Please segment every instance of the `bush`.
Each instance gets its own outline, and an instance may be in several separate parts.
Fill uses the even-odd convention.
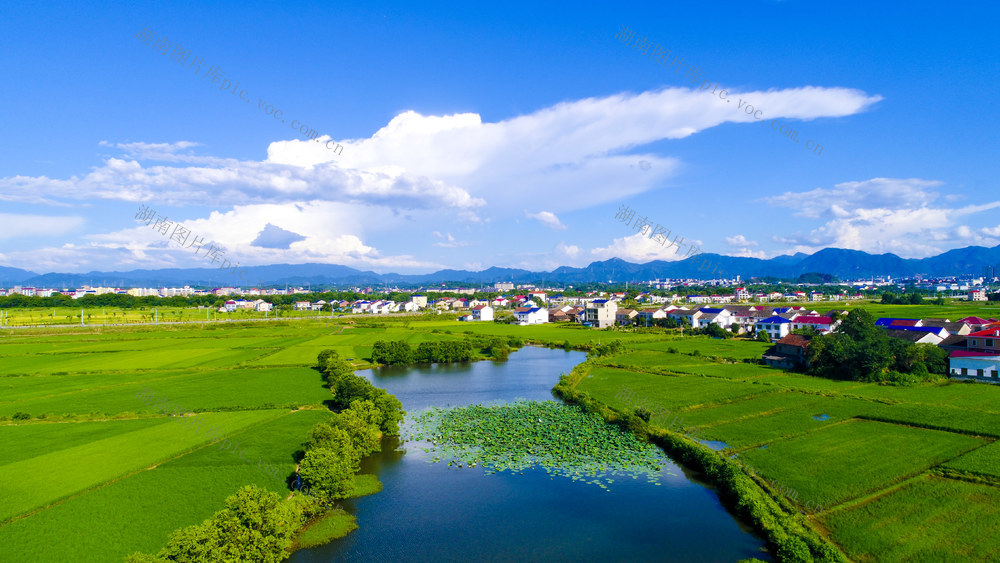
[[[12,420],[27,420],[31,418],[31,416],[27,413],[20,411],[16,412],[12,415]]]

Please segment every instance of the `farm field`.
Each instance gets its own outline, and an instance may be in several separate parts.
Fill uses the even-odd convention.
[[[936,545],[928,540],[925,553],[887,544],[892,535],[863,531],[888,517],[897,502],[934,505],[934,496],[953,489],[971,499],[970,513],[986,513],[997,492],[1000,453],[993,442],[1000,434],[999,387],[964,383],[900,387],[823,380],[739,361],[759,355],[764,345],[756,342],[650,333],[591,330],[564,324],[520,327],[493,323],[458,323],[451,319],[383,318],[119,327],[43,328],[0,332],[0,485],[6,500],[0,519],[0,543],[43,560],[114,561],[135,550],[154,551],[173,529],[201,521],[219,509],[222,500],[241,486],[252,483],[285,492],[289,485],[257,468],[257,462],[274,465],[287,477],[308,428],[327,413],[324,403],[330,397],[313,365],[320,349],[335,348],[357,368],[368,367],[367,357],[375,340],[405,340],[411,344],[476,335],[513,336],[540,343],[579,346],[623,340],[626,352],[594,359],[577,388],[616,409],[633,408],[618,395],[624,390],[682,418],[684,426],[722,444],[721,452],[794,493],[791,503],[817,502],[826,509],[811,518],[856,560],[934,560]],[[224,428],[224,435],[211,443],[135,397],[141,389],[149,390]],[[906,510],[907,529],[929,535],[936,523],[932,514]],[[239,440],[255,462],[249,466],[219,447],[223,440]],[[957,528],[955,543],[977,543],[970,529]],[[55,470],[68,465],[87,467],[67,478]],[[981,542],[975,548],[996,556],[996,545]],[[970,483],[951,478],[962,472],[982,481]],[[59,539],[36,546],[38,536]],[[92,525],[101,513],[108,525]]]
[[[1000,556],[1000,542],[982,539],[1000,493],[1000,451],[995,441],[1000,434],[1000,387],[959,382],[896,387],[849,381],[832,381],[748,364],[715,362],[705,355],[736,359],[757,349],[760,343],[732,340],[719,347],[717,339],[685,338],[683,354],[665,351],[671,346],[681,348],[671,340],[626,345],[624,353],[591,360],[576,389],[613,408],[630,411],[639,399],[665,409],[682,418],[681,427],[720,447],[719,455],[733,457],[749,471],[772,483],[788,501],[805,511],[807,506],[822,506],[821,511],[809,517],[851,558],[860,561],[990,560]],[[627,405],[618,395],[624,386],[634,391],[632,403]],[[968,474],[975,483],[957,479]],[[949,316],[933,310],[932,316]]]
[[[861,562],[890,561],[994,561],[1000,558],[1000,538],[989,532],[995,517],[996,507],[1000,502],[1000,491],[998,487],[924,475],[906,483],[901,487],[865,503],[847,507],[821,516],[821,520],[831,531],[851,558]]]
[[[336,346],[339,331],[349,346],[370,347],[376,338],[386,338],[386,329],[358,329],[308,321],[270,323],[175,325],[131,327],[96,327],[3,331],[0,335],[0,479],[0,546],[0,561],[120,561],[133,551],[155,552],[176,528],[200,522],[222,508],[222,501],[245,484],[256,484],[278,492],[291,493],[286,479],[295,472],[295,455],[313,425],[330,414],[323,402],[331,397],[318,372],[311,368],[320,349]],[[145,392],[183,408],[186,417],[170,417],[156,412],[155,400],[143,399]],[[355,489],[363,495],[379,488],[378,482],[362,474]],[[274,365],[254,365],[254,360],[281,352],[285,357]],[[211,436],[195,430],[194,418],[219,430]],[[354,518],[345,514],[336,526],[350,530]],[[238,443],[242,459],[224,447]],[[428,332],[425,339],[455,338]],[[280,479],[266,473],[265,467],[277,472]]]
[[[162,546],[171,530],[203,521],[220,509],[223,500],[244,485],[255,484],[280,492],[291,492],[285,479],[295,471],[294,455],[306,437],[309,428],[329,412],[324,403],[331,397],[314,366],[318,352],[332,347],[361,368],[371,365],[366,360],[375,341],[399,339],[412,343],[459,339],[471,334],[517,336],[586,345],[609,335],[571,326],[515,327],[482,322],[477,326],[439,318],[428,321],[409,318],[282,320],[256,323],[208,323],[0,330],[0,446],[0,493],[6,501],[0,509],[0,561],[31,560],[117,561],[133,551],[151,552]],[[147,392],[182,407],[188,417],[170,417],[156,412],[155,402],[141,398]],[[182,423],[195,416],[222,431],[211,439]],[[370,475],[360,475],[355,490],[364,495],[381,487]],[[353,528],[353,517],[347,515],[326,525],[346,530]],[[247,461],[219,448],[237,442]],[[268,475],[260,466],[277,466],[281,480]],[[663,339],[663,335],[647,335],[639,340]],[[626,340],[637,335],[619,334],[612,337]]]

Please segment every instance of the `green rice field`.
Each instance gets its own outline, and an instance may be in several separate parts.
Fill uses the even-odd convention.
[[[984,560],[1000,558],[1000,543],[982,534],[1000,494],[1000,386],[954,382],[901,387],[820,379],[740,361],[758,356],[767,345],[738,339],[718,340],[666,332],[598,331],[564,323],[525,327],[490,323],[459,323],[445,317],[308,319],[261,322],[18,329],[0,330],[0,447],[0,561],[119,561],[130,552],[158,550],[172,530],[204,520],[242,485],[256,484],[282,493],[291,492],[285,480],[294,472],[294,455],[312,425],[326,416],[329,393],[313,366],[318,351],[332,347],[359,369],[370,366],[367,359],[375,340],[405,340],[412,345],[473,335],[514,336],[540,344],[584,346],[621,339],[626,352],[589,361],[576,388],[615,409],[634,409],[637,398],[682,419],[681,425],[718,444],[718,455],[729,456],[772,484],[795,506],[821,505],[809,519],[851,558],[860,561]],[[145,390],[182,408],[187,416],[168,417],[137,396]],[[221,433],[210,438],[191,429],[190,418],[211,422]],[[227,441],[238,442],[249,462],[222,448]],[[378,489],[361,475],[357,491]],[[352,525],[347,519],[328,524],[348,531]]]

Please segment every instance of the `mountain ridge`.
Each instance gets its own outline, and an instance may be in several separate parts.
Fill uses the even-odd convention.
[[[58,288],[78,287],[83,285],[125,287],[153,287],[187,285],[250,287],[260,282],[266,285],[372,285],[395,284],[419,285],[441,283],[491,284],[498,281],[567,283],[644,281],[668,278],[711,279],[713,270],[726,276],[794,278],[806,273],[830,274],[846,280],[875,276],[950,275],[981,275],[984,266],[1000,266],[1000,245],[991,248],[974,246],[950,250],[935,256],[918,259],[905,259],[891,253],[875,254],[849,249],[827,248],[810,255],[800,253],[767,259],[728,256],[706,253],[677,261],[656,260],[639,264],[616,258],[593,262],[584,267],[560,266],[548,272],[494,266],[480,271],[446,269],[424,274],[378,273],[335,264],[279,264],[245,267],[243,276],[215,268],[177,268],[103,272],[95,271],[82,274],[60,273],[37,274],[28,270],[0,266],[0,284]]]

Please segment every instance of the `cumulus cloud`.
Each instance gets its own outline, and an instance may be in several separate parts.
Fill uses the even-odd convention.
[[[931,189],[942,185],[938,180],[875,178],[870,180],[837,184],[832,188],[818,188],[800,193],[789,192],[763,200],[769,203],[794,209],[796,215],[827,220],[823,225],[808,232],[784,236],[775,235],[774,240],[792,247],[795,251],[810,253],[829,246],[879,253],[890,252],[906,257],[923,257],[940,253],[947,249],[975,242],[990,245],[997,245],[997,238],[984,229],[976,231],[958,224],[963,218],[1000,207],[1000,201],[952,208],[938,202],[939,194]]]
[[[299,201],[310,205],[351,206],[356,216],[366,207],[408,221],[414,213],[446,228],[458,221],[471,228],[483,227],[494,219],[522,216],[526,199],[552,201],[535,219],[559,230],[558,214],[605,203],[663,187],[681,165],[680,160],[641,149],[657,141],[682,139],[723,123],[751,123],[752,118],[700,91],[684,88],[663,89],[573,100],[494,122],[484,122],[478,114],[422,115],[413,111],[402,112],[368,138],[337,140],[345,148],[339,157],[325,148],[325,143],[295,139],[270,143],[265,161],[222,158],[197,154],[196,142],[150,143],[100,143],[120,153],[107,156],[95,168],[64,178],[13,176],[0,178],[0,201],[62,205],[89,205],[94,200],[144,201],[152,205],[224,205],[233,211],[216,214],[204,226],[232,248],[285,262],[311,261],[394,267],[424,263],[405,254],[385,256],[364,241],[372,235],[397,229],[395,222],[375,220],[363,225],[344,217],[353,230],[311,232],[296,221],[332,223],[332,219],[317,216],[299,217],[294,210]],[[864,111],[881,98],[852,89],[810,87],[742,93],[773,116],[792,120],[842,116]],[[305,239],[289,243],[288,249],[250,247],[267,222],[255,214],[262,209],[283,217],[272,225],[292,225]],[[644,243],[619,239],[626,256],[671,259],[670,250],[645,249]],[[94,252],[104,252],[102,244],[115,246],[114,262],[139,255],[130,244],[116,239],[103,241],[94,236]],[[230,213],[254,219],[245,228],[230,220]],[[61,263],[64,255],[49,248],[53,263]],[[79,257],[73,264],[89,262]]]
[[[143,224],[111,233],[87,236],[91,243],[87,245],[66,245],[74,251],[98,256],[115,264],[121,269],[173,267],[217,267],[204,258],[205,252],[194,253],[193,238],[224,249],[220,257],[233,264],[250,265],[284,263],[332,263],[365,268],[394,269],[440,269],[443,265],[418,259],[408,254],[385,254],[369,244],[359,235],[372,218],[363,206],[322,202],[302,202],[297,204],[238,205],[228,212],[213,212],[207,217],[173,218],[192,233],[186,244],[175,241]],[[294,225],[299,240],[285,240],[287,247],[254,245],[269,225]],[[44,255],[62,256],[61,250],[44,249]],[[19,261],[26,258],[18,253],[9,253],[11,261]],[[76,264],[77,260],[63,262],[61,271],[67,271],[66,264]]]
[[[564,230],[567,228],[554,213],[547,211],[542,211],[534,214],[527,214],[528,217],[535,219],[554,230]]]
[[[648,236],[641,233],[637,233],[632,235],[614,239],[610,246],[594,248],[589,252],[593,258],[602,260],[617,257],[627,261],[643,263],[655,260],[672,261],[684,259],[686,252],[678,252],[677,246],[669,246],[660,244]],[[696,241],[691,244],[697,247],[701,243]]]

